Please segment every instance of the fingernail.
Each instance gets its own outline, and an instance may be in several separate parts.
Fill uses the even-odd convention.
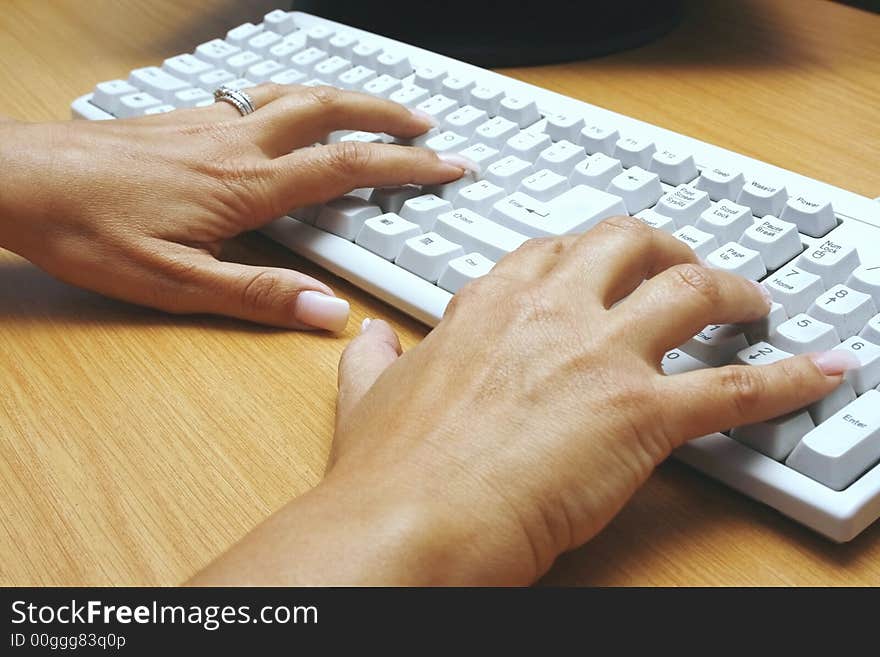
[[[773,300],[771,295],[769,291],[762,283],[755,281],[750,281],[758,290],[761,294],[764,299],[767,303],[768,307],[772,306]]]
[[[840,349],[831,350],[810,355],[811,359],[823,373],[828,376],[836,376],[844,373],[847,371],[858,368],[861,364],[858,358],[852,354]]]
[[[372,320],[370,318],[366,318],[362,321],[360,331],[362,333],[366,331]]]
[[[418,109],[412,108],[411,107],[410,111],[413,116],[422,121],[428,124],[433,127],[438,127],[438,122],[434,117],[427,113]]]
[[[460,168],[467,172],[472,172],[476,174],[480,174],[481,167],[475,162],[457,153],[440,153],[437,158],[446,163]]]
[[[303,291],[297,297],[294,309],[294,317],[299,321],[314,327],[336,332],[342,331],[347,323],[350,309],[349,304],[346,300],[324,294],[317,291]]]

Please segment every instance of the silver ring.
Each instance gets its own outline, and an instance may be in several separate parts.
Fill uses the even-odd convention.
[[[221,101],[229,103],[238,110],[241,116],[245,116],[255,111],[255,106],[252,98],[245,91],[224,86],[220,86],[214,92],[214,97],[215,103]]]

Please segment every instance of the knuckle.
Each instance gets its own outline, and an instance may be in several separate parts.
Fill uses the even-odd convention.
[[[669,269],[674,284],[687,294],[695,295],[705,302],[708,306],[714,307],[721,301],[721,290],[717,280],[710,270],[695,264],[681,264]]]
[[[242,307],[247,310],[255,311],[264,309],[271,306],[281,298],[283,290],[277,278],[268,272],[258,272],[250,277],[242,289],[241,298]]]
[[[722,389],[732,405],[734,410],[738,417],[744,416],[750,413],[755,406],[761,401],[765,394],[766,387],[762,378],[756,368],[744,366],[731,366],[723,370],[721,383]]]
[[[555,240],[554,238],[546,237],[538,237],[534,238],[531,238],[522,243],[515,251],[521,253],[542,250],[550,246]]]
[[[616,230],[624,231],[638,235],[650,235],[653,229],[639,219],[631,216],[623,215],[616,215],[604,220],[601,224],[604,228],[608,228]]]
[[[338,104],[341,98],[341,90],[329,86],[321,85],[309,88],[307,94],[311,102],[325,108],[332,108]]]
[[[372,149],[365,143],[353,141],[336,143],[329,151],[329,167],[338,174],[348,177],[368,169],[373,157]]]

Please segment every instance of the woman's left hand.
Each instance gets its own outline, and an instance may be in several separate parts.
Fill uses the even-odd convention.
[[[244,118],[228,103],[129,120],[33,124],[0,121],[0,164],[4,176],[0,201],[0,245],[17,252],[60,279],[117,298],[177,313],[213,313],[289,328],[342,330],[347,322],[349,306],[321,282],[292,270],[235,264],[215,259],[223,242],[244,231],[255,229],[295,208],[327,201],[359,187],[450,182],[462,176],[463,166],[445,161],[428,149],[351,142],[311,147],[339,128],[385,133],[402,138],[415,137],[432,127],[427,119],[398,104],[362,94],[323,87],[265,85],[247,90],[258,109]]]

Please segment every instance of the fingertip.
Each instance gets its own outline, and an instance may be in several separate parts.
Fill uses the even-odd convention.
[[[333,332],[340,332],[344,330],[347,324],[350,312],[350,305],[346,300],[314,290],[306,290],[298,294],[294,306],[294,320],[313,327],[327,330]]]
[[[410,113],[420,124],[424,125],[424,132],[427,132],[429,129],[440,126],[435,118],[429,114],[416,108],[410,108]]]
[[[828,351],[811,354],[808,357],[823,375],[830,377],[841,377],[848,371],[859,368],[861,364],[858,358],[854,355],[846,351],[839,349],[833,349]]]

